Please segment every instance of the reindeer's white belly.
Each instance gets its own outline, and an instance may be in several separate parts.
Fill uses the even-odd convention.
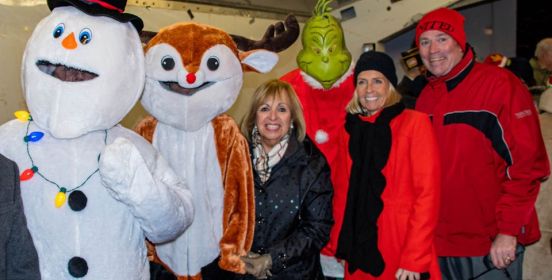
[[[194,275],[200,272],[201,268],[214,260],[219,254],[219,242],[222,235],[223,189],[220,165],[218,161],[213,127],[210,123],[196,131],[192,132],[182,131],[158,122],[154,135],[153,144],[168,162],[172,168],[186,183],[192,192],[195,214],[193,223],[183,234],[174,241],[163,244],[158,244],[156,248],[158,256],[165,263],[178,275]]]

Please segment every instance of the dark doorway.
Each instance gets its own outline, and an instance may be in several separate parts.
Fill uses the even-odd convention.
[[[520,57],[530,58],[534,56],[535,45],[542,39],[546,37],[552,37],[552,1],[536,1],[518,0],[517,3],[517,56]]]

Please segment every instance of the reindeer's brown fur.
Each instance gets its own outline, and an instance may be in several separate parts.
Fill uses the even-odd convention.
[[[236,45],[230,36],[225,32],[217,28],[203,24],[189,23],[180,23],[163,28],[154,38],[149,41],[145,48],[146,53],[152,46],[162,43],[166,43],[174,47],[180,54],[183,62],[188,72],[193,73],[197,72],[203,53],[212,46],[219,44],[225,45],[231,49],[234,54],[238,57],[238,51]]]
[[[250,249],[253,241],[255,212],[254,211],[254,197],[250,192],[253,188],[252,168],[247,141],[240,133],[238,126],[230,116],[224,114],[215,118],[212,122],[214,130],[217,155],[222,175],[223,185],[225,189],[224,196],[223,231],[223,236],[220,241],[221,257],[218,265],[226,270],[238,273],[245,273],[245,267],[239,256],[244,256]],[[158,121],[150,115],[139,123],[135,130],[146,139],[151,142]],[[151,259],[161,263],[155,254],[153,246],[149,246]]]

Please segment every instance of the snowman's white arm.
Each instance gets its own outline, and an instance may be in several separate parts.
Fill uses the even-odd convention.
[[[126,138],[117,138],[113,143],[107,146],[101,156],[100,163],[100,172],[103,183],[113,197],[126,205],[137,220],[144,231],[146,237],[153,243],[160,243],[172,240],[184,232],[191,223],[194,217],[191,193],[184,181],[177,176],[162,157],[152,149],[141,153],[135,145]]]

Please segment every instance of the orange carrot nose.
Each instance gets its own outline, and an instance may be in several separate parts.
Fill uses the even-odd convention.
[[[72,32],[64,38],[62,42],[62,46],[67,49],[70,50],[76,49],[77,47],[77,43],[75,39],[74,32]]]
[[[196,81],[196,77],[194,73],[189,73],[186,77],[186,81],[190,84],[192,84]]]

